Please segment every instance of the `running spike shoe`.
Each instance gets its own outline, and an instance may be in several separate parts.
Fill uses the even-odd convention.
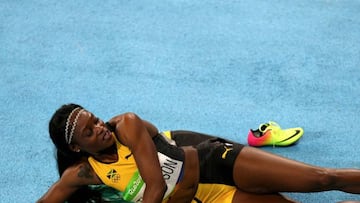
[[[248,136],[248,144],[251,146],[257,147],[264,146],[288,146],[293,144],[299,140],[303,134],[304,133],[303,129],[299,127],[286,129],[281,129],[281,127],[275,122],[271,121],[267,123],[260,124],[258,129],[254,130],[250,129]]]

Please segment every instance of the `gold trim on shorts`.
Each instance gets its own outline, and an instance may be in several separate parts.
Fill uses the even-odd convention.
[[[203,203],[231,203],[235,193],[237,190],[235,186],[231,186],[220,184],[206,184],[200,183],[196,194],[195,197]],[[198,202],[194,200],[190,203],[198,203]]]

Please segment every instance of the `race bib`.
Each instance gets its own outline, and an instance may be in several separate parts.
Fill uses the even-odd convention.
[[[162,171],[163,177],[167,185],[167,190],[164,196],[165,199],[174,189],[182,174],[181,175],[182,172],[183,162],[171,158],[159,152],[158,153],[158,157],[160,162],[160,166]],[[139,172],[137,171],[136,171],[130,180],[123,194],[123,198],[124,200],[138,203],[138,202],[142,202],[142,200],[146,185],[141,177]]]

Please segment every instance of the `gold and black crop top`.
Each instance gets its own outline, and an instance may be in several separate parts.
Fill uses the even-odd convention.
[[[103,163],[96,160],[92,157],[87,158],[90,164],[103,183],[120,191],[123,192],[123,199],[132,202],[141,202],[145,188],[145,184],[141,177],[141,175],[138,170],[135,160],[130,150],[127,146],[123,145],[117,140],[115,135],[113,134],[116,141],[118,160],[113,163]],[[163,176],[164,179],[167,185],[167,190],[164,196],[164,199],[170,195],[175,188],[176,185],[181,179],[183,171],[184,159],[184,153],[182,149],[168,143],[162,135],[158,135],[153,138],[153,140],[158,152],[158,156]]]

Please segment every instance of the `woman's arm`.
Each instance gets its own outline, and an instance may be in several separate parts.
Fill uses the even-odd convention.
[[[70,167],[64,171],[63,175],[57,182],[53,184],[50,188],[36,203],[63,203],[78,189],[83,186],[93,184],[100,184],[101,182],[100,180],[93,171],[89,164],[87,163],[82,163],[75,166]]]
[[[158,134],[159,132],[157,128],[151,123],[145,120],[142,120],[143,123],[145,127],[149,133],[151,137],[152,137]]]
[[[155,146],[152,140],[152,136],[156,133],[157,135],[157,129],[153,125],[148,122],[141,120],[136,114],[132,113],[128,113],[115,117],[109,121],[110,126],[115,126],[115,133],[119,140],[124,144],[129,147],[134,157],[139,171],[143,179],[146,184],[146,186],[143,198],[143,203],[150,202],[161,202],[166,191],[166,184],[163,178]]]
[[[196,149],[192,147],[183,147],[183,149],[185,153],[185,159],[186,161],[184,167],[184,172],[182,180],[179,184],[178,182],[177,188],[170,198],[168,202],[169,203],[188,203],[192,202],[193,198],[194,198],[197,191],[199,179],[199,162],[197,157],[198,157]]]
[[[63,180],[62,182],[61,178],[60,180],[53,184],[51,187],[44,196],[43,196],[36,202],[39,203],[64,203],[71,194],[77,190],[77,188],[75,187],[68,187],[66,183],[65,185]]]

